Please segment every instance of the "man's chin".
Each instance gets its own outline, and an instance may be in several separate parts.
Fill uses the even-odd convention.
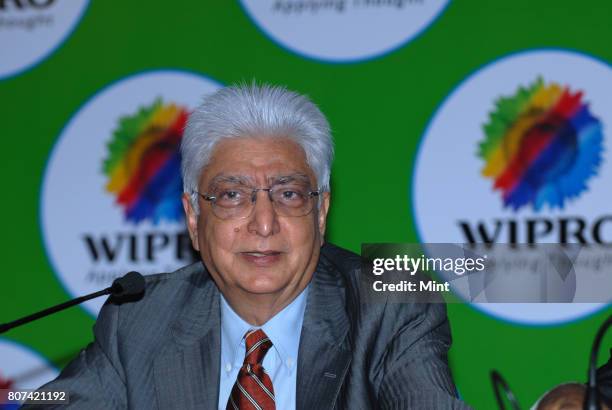
[[[245,293],[255,295],[270,295],[277,294],[281,293],[286,286],[277,282],[269,281],[258,281],[246,283],[240,286]]]

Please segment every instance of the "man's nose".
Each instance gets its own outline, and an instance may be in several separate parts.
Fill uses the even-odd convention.
[[[266,237],[277,233],[280,229],[280,227],[275,209],[267,191],[258,191],[256,194],[252,212],[248,226],[248,231]]]

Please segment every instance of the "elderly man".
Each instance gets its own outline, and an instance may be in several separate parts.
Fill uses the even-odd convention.
[[[532,408],[534,410],[583,410],[584,406],[585,397],[587,390],[585,385],[577,383],[565,383],[557,386],[544,394]],[[606,405],[605,396],[600,397],[600,410],[610,410],[608,406]]]
[[[199,409],[436,409],[467,408],[457,398],[446,360],[451,338],[443,305],[374,302],[365,304],[359,285],[359,256],[323,242],[330,200],[329,180],[332,157],[332,143],[328,123],[318,108],[305,97],[278,87],[254,86],[227,87],[210,96],[190,116],[181,147],[185,214],[193,246],[199,251],[202,261],[172,273],[147,276],[145,296],[137,303],[105,304],[94,328],[95,340],[46,388],[69,391],[72,408]]]

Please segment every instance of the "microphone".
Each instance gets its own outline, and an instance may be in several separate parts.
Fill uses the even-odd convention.
[[[607,330],[612,324],[612,316],[611,314],[599,329],[595,337],[591,351],[589,364],[587,388],[583,409],[588,410],[601,410],[601,403],[598,390],[596,373],[597,357],[601,342]]]
[[[144,292],[145,286],[145,281],[143,275],[135,271],[131,271],[126,274],[122,277],[118,278],[114,280],[112,285],[108,288],[113,297],[122,298],[139,295]]]
[[[110,287],[104,289],[51,307],[8,323],[0,324],[0,334],[4,333],[11,329],[25,324],[73,306],[98,297],[109,294],[113,297],[123,300],[139,296],[144,292],[145,286],[145,281],[143,276],[139,272],[131,271],[122,277],[115,279]]]
[[[500,410],[505,410],[505,406],[499,389],[502,388],[504,392],[506,397],[512,406],[512,410],[520,410],[520,407],[513,392],[512,391],[505,380],[498,371],[492,370],[490,373],[491,380],[493,385],[495,396]]]

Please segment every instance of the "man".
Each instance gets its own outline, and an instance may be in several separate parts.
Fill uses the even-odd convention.
[[[598,386],[601,397],[604,400],[612,407],[612,349],[610,349],[610,357],[607,363],[597,369],[597,374]]]
[[[537,410],[583,410],[586,392],[587,390],[585,385],[578,383],[565,383],[557,386],[544,394],[531,409]],[[605,396],[601,395],[600,402],[601,410],[609,410],[609,407],[606,405]]]
[[[329,181],[332,156],[332,143],[328,123],[316,106],[304,97],[281,88],[255,85],[225,88],[207,98],[189,117],[181,148],[184,189],[183,203],[191,240],[203,260],[173,273],[148,276],[144,298],[136,303],[105,304],[94,328],[95,340],[46,389],[69,390],[72,408],[199,409],[442,409],[467,408],[457,398],[447,364],[450,335],[444,305],[366,302],[359,285],[359,256],[331,245],[324,245],[326,219],[330,203]]]

